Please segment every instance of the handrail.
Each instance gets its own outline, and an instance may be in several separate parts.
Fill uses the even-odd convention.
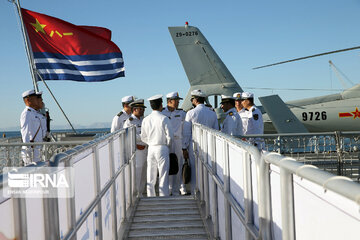
[[[83,143],[74,148],[58,154],[46,162],[39,162],[36,166],[35,173],[46,167],[74,167],[75,173],[93,175],[88,179],[94,179],[94,186],[88,180],[84,182],[75,182],[76,175],[70,179],[70,184],[78,187],[78,191],[87,184],[89,189],[93,192],[83,196],[75,193],[75,197],[62,199],[56,198],[46,198],[35,200],[43,206],[38,209],[44,213],[34,216],[27,204],[27,199],[17,198],[3,199],[0,205],[5,204],[8,200],[12,201],[14,225],[13,233],[16,234],[10,238],[22,239],[33,238],[39,239],[44,236],[48,239],[72,239],[79,234],[79,230],[84,228],[84,222],[92,221],[95,232],[87,233],[94,234],[100,239],[107,239],[111,235],[111,239],[118,239],[127,227],[129,218],[136,202],[135,184],[132,179],[135,172],[135,167],[136,134],[135,127],[130,127],[106,135],[85,143],[81,141],[68,141],[53,143],[42,143],[14,144],[18,146],[45,145]],[[40,231],[30,231],[28,219],[39,222]],[[6,185],[7,177],[0,176],[0,191]],[[34,169],[23,167],[20,171],[31,173]],[[2,222],[0,220],[0,233],[4,231]],[[86,202],[82,202],[85,196],[90,196]],[[5,146],[15,146],[10,143]],[[32,217],[26,216],[30,213]],[[80,234],[85,234],[81,230]]]
[[[231,218],[231,210],[235,213],[236,217],[241,223],[245,233],[245,239],[278,239],[280,233],[283,239],[296,239],[296,235],[307,236],[317,229],[312,229],[312,224],[296,229],[296,219],[306,217],[318,209],[311,210],[307,213],[302,211],[310,210],[308,209],[296,212],[295,208],[300,209],[304,207],[299,200],[295,201],[295,198],[307,196],[308,193],[313,192],[310,196],[316,196],[319,187],[323,189],[322,197],[314,197],[318,204],[323,204],[327,206],[326,211],[342,212],[342,217],[352,224],[347,233],[354,238],[357,234],[355,229],[360,228],[360,215],[358,211],[346,213],[353,207],[352,203],[360,207],[360,185],[347,177],[339,176],[323,171],[312,165],[305,165],[292,158],[283,156],[277,153],[264,151],[260,152],[257,148],[235,137],[227,135],[215,130],[199,124],[193,124],[193,136],[197,181],[196,185],[198,198],[205,206],[202,212],[203,217],[210,219],[213,226],[209,226],[213,238],[233,239],[232,232],[238,230],[233,228],[234,215]],[[243,175],[242,185],[243,199],[239,199],[239,195],[235,195],[229,187],[229,180],[236,185],[234,178],[229,169],[231,165],[242,164],[242,169],[237,168],[233,173]],[[342,205],[336,205],[342,197],[349,199],[346,207]],[[337,239],[336,233],[329,238],[329,233],[327,239]],[[277,226],[276,219],[281,219],[281,226]],[[206,201],[212,195],[212,205]],[[223,197],[224,206],[217,201]],[[302,194],[301,190],[306,187],[310,188]],[[219,151],[224,153],[221,156],[215,153]],[[259,210],[255,213],[254,203]],[[229,150],[231,145],[232,153],[231,158]],[[281,212],[273,210],[280,208]],[[224,219],[218,219],[220,214]],[[295,176],[299,180],[295,183]],[[243,151],[242,157],[238,155]],[[302,183],[302,179],[308,180]],[[274,171],[274,167],[279,169]],[[276,226],[282,230],[277,230]],[[337,220],[338,216],[333,219]],[[326,194],[329,190],[330,194]]]

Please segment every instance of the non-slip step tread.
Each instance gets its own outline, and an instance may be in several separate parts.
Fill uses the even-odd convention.
[[[205,236],[207,235],[204,229],[193,229],[189,230],[183,230],[185,231],[177,230],[171,230],[165,231],[161,230],[145,231],[130,231],[129,236],[130,237],[142,237],[147,238],[145,237],[150,237],[157,236],[155,237],[164,236],[175,236],[173,235],[183,236],[185,237],[189,235]]]
[[[161,221],[167,221],[186,220],[190,221],[195,220],[202,220],[200,216],[199,215],[185,216],[179,215],[181,216],[148,216],[134,217],[132,222],[134,223],[143,222],[154,221],[152,222]]]
[[[131,230],[135,229],[156,228],[163,228],[178,227],[182,228],[193,227],[203,227],[203,224],[202,220],[195,220],[193,221],[175,221],[177,222],[161,221],[155,222],[151,221],[139,223],[133,223],[131,226]]]

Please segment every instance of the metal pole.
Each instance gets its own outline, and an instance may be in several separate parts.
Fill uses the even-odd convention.
[[[22,14],[21,12],[20,1],[18,0],[15,3],[15,0],[12,0],[12,2],[16,5],[18,13],[20,20],[21,28],[25,46],[26,52],[28,59],[30,70],[31,75],[32,77],[34,88],[36,92],[40,92],[39,91],[37,83],[37,78],[34,69],[36,69],[32,52],[31,46],[29,43],[29,41],[26,29],[24,25]]]
[[[75,133],[77,133],[67,116],[60,105],[50,89],[40,74],[36,71],[36,72],[41,80],[42,81],[49,92],[50,94],[53,98],[55,102],[63,114],[70,125],[72,129]]]

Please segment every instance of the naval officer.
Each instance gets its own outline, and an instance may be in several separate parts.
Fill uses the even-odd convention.
[[[132,126],[136,126],[136,159],[135,163],[136,173],[136,188],[138,192],[138,196],[142,196],[145,187],[146,181],[146,163],[147,153],[146,144],[141,141],[140,133],[141,135],[141,127],[144,114],[146,106],[144,104],[144,99],[138,99],[133,102],[129,104],[132,113],[130,117],[124,122],[123,129]]]
[[[182,146],[183,124],[186,116],[186,112],[178,108],[180,100],[184,99],[179,96],[178,92],[171,92],[166,95],[167,101],[167,105],[162,112],[165,116],[169,117],[173,131],[174,136],[172,140],[172,144],[170,148],[170,153],[175,153],[178,159],[179,169],[181,169],[183,162]],[[169,175],[169,188],[170,194],[175,195],[179,195],[179,190],[183,194],[187,193],[186,192],[185,186],[182,182],[182,171],[178,171],[177,175]]]
[[[35,90],[29,90],[22,93],[23,100],[26,106],[22,113],[21,112],[20,121],[22,140],[24,143],[35,142],[43,142],[43,140],[46,136],[47,129],[46,128],[46,121],[45,117],[39,113],[39,109],[43,108],[44,104],[42,100],[42,92],[35,93]],[[21,154],[24,165],[28,165],[32,162],[37,162],[41,160],[40,152],[41,146],[33,146],[29,147],[23,146],[22,149]]]
[[[206,94],[200,90],[193,90],[191,93],[191,97],[190,101],[194,107],[194,109],[189,110],[186,115],[183,127],[183,136],[182,147],[184,159],[189,159],[191,168],[191,182],[190,180],[191,188],[191,192],[194,193],[196,181],[195,162],[195,157],[193,152],[192,139],[192,123],[198,123],[214,129],[219,130],[218,122],[216,113],[209,108],[204,105],[206,96]]]
[[[241,117],[245,122],[244,131],[243,135],[263,134],[264,132],[264,128],[262,114],[260,110],[255,106],[254,101],[254,95],[251,93],[247,92],[243,92],[241,98],[241,103],[245,110],[241,116]],[[258,147],[259,149],[263,149],[264,147],[264,143],[263,139],[259,138],[249,138],[249,142],[254,145]]]
[[[235,101],[234,97],[230,96],[221,95],[222,99],[220,105],[221,103],[221,108],[224,112],[226,116],[222,124],[221,131],[222,132],[227,134],[236,136],[243,135],[243,128],[241,119],[235,108]]]
[[[113,132],[117,130],[122,129],[123,127],[124,122],[130,117],[131,113],[131,107],[128,105],[135,100],[133,96],[126,96],[122,98],[122,102],[123,110],[120,112],[113,118],[111,126],[111,132]]]
[[[149,197],[156,196],[155,189],[157,174],[159,172],[159,196],[169,196],[169,157],[169,149],[173,135],[170,119],[160,112],[163,110],[162,101],[162,95],[156,95],[148,99],[153,110],[151,114],[144,118],[141,129],[141,140],[148,145],[147,168],[147,196]]]

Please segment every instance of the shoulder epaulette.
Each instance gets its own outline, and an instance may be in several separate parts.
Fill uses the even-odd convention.
[[[253,108],[252,111],[253,113],[255,110],[255,108]]]
[[[128,119],[131,121],[135,120],[131,117]]]
[[[123,111],[122,111],[118,113],[117,116],[120,117],[123,113]]]

